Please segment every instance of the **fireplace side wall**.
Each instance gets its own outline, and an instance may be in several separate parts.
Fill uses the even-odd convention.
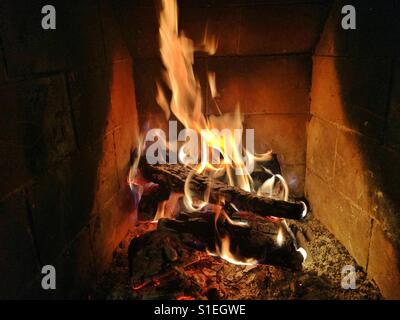
[[[87,294],[111,261],[113,251],[127,231],[135,216],[130,205],[130,197],[126,181],[131,151],[136,142],[137,117],[131,58],[120,35],[117,21],[113,15],[111,1],[53,1],[57,14],[57,30],[41,30],[41,9],[45,2],[37,1],[1,2],[0,50],[0,103],[1,107],[0,128],[0,170],[2,175],[0,185],[0,298],[89,298]],[[42,290],[41,285],[41,267],[52,264],[56,269],[56,290]]]
[[[342,16],[339,10],[348,2],[336,1],[333,7],[314,55],[311,98],[311,112],[312,116],[308,129],[306,192],[313,212],[346,247],[356,260],[376,282],[386,298],[400,298],[399,250],[400,195],[397,183],[400,178],[400,171],[398,167],[400,162],[400,128],[399,107],[400,87],[399,28],[398,19],[400,8],[396,1],[353,1],[357,11],[357,30],[344,31],[340,25]]]
[[[201,43],[205,30],[218,39],[218,48],[215,56],[206,56],[200,53],[195,55],[194,69],[202,87],[204,114],[218,114],[217,106],[211,98],[207,77],[208,72],[212,71],[216,73],[216,83],[219,95],[215,100],[222,112],[233,112],[238,103],[244,116],[244,127],[255,129],[255,148],[257,152],[265,152],[271,149],[277,153],[285,176],[294,195],[302,196],[304,189],[306,146],[306,126],[309,116],[312,59],[311,54],[319,36],[328,11],[330,1],[303,1],[275,3],[268,1],[237,1],[179,1],[179,27],[197,44]],[[140,122],[143,128],[165,127],[166,122],[160,107],[156,103],[155,81],[161,79],[162,65],[159,58],[158,25],[158,10],[153,1],[122,1],[120,20],[132,54],[135,58],[135,81]]]

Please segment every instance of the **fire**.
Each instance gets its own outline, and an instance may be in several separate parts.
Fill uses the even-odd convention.
[[[232,252],[230,248],[230,238],[227,236],[220,238],[221,242],[221,246],[217,248],[216,253],[212,255],[217,255],[223,259],[231,263],[238,265],[255,265],[259,262],[257,260],[252,258],[240,259],[235,255]],[[213,253],[208,252],[211,254]]]
[[[277,242],[278,246],[281,246],[283,243],[284,239],[282,231],[282,229],[279,229],[277,236]]]
[[[162,201],[160,202],[158,206],[157,211],[153,220],[153,222],[158,222],[159,219],[164,218],[173,218],[177,208],[179,200],[182,198],[182,194],[178,193],[172,192],[168,200]]]
[[[202,111],[203,104],[200,84],[195,75],[193,69],[195,46],[192,40],[186,37],[184,33],[178,29],[178,10],[176,0],[162,0],[162,9],[160,13],[160,24],[159,28],[160,50],[161,57],[165,70],[163,77],[172,95],[169,99],[158,82],[156,99],[164,113],[167,121],[173,114],[185,128],[193,130],[201,136],[201,142],[198,147],[201,152],[201,160],[195,165],[190,164],[188,160],[193,156],[184,143],[177,151],[178,157],[183,164],[187,165],[195,172],[207,175],[211,184],[214,179],[225,179],[229,185],[239,187],[247,191],[281,199],[288,200],[288,187],[282,175],[273,175],[256,191],[253,180],[250,174],[256,162],[270,160],[272,155],[271,151],[258,155],[253,151],[247,138],[253,131],[246,129],[246,147],[242,145],[243,127],[243,118],[238,104],[233,113],[222,114],[216,100],[214,103],[219,111],[219,115],[205,116]],[[202,199],[195,199],[194,194],[190,189],[190,182],[193,175],[189,175],[185,184],[183,202],[187,211],[200,211],[207,205],[210,194],[209,189],[205,191]],[[253,259],[240,260],[231,250],[229,237],[220,235],[220,246],[216,248],[215,254],[232,263],[247,265],[252,265],[258,262]],[[160,203],[154,222],[163,217],[171,217],[179,196],[172,196],[169,200]],[[199,49],[213,55],[217,49],[217,41],[206,31],[203,42]],[[221,218],[225,219],[228,223],[237,224],[246,227],[246,223],[235,222],[222,210],[223,198],[220,206],[216,210],[215,216],[216,221]],[[208,80],[213,99],[218,96],[215,73],[208,73]],[[277,237],[277,244],[281,245],[283,241],[283,235],[281,230]],[[279,183],[281,187],[278,193],[274,187]]]

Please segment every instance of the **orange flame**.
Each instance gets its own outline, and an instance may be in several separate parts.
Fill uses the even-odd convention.
[[[193,69],[195,46],[192,40],[186,37],[178,28],[178,10],[176,0],[162,0],[162,9],[160,13],[160,24],[159,29],[161,58],[165,69],[164,76],[165,82],[172,94],[171,100],[167,99],[161,85],[157,84],[157,94],[156,99],[168,120],[172,113],[187,129],[191,129],[200,134],[202,139],[199,147],[201,151],[201,159],[198,165],[191,167],[195,172],[208,175],[211,180],[225,178],[227,183],[232,186],[237,186],[249,192],[256,192],[249,170],[249,165],[253,167],[256,162],[270,160],[272,152],[258,155],[249,150],[246,140],[246,149],[242,144],[243,119],[238,103],[233,113],[222,114],[218,105],[214,100],[220,115],[205,116],[202,111],[203,104],[200,84],[195,75]],[[266,181],[257,192],[264,195],[288,200],[288,187],[282,176],[273,174],[271,179]],[[190,181],[193,175],[189,175],[185,184],[184,195],[184,203],[188,211],[199,211],[208,203],[209,195],[209,188],[205,193],[203,199],[194,199],[194,195],[190,189]],[[253,259],[243,261],[236,259],[230,248],[230,240],[228,236],[221,237],[221,246],[216,248],[216,254],[232,263],[243,264],[254,264],[258,262]],[[203,42],[199,48],[203,51],[213,54],[217,51],[217,40],[208,34],[208,30],[206,30]],[[215,73],[209,73],[208,78],[212,99],[218,96]],[[155,221],[170,214],[166,212],[169,201],[161,203],[156,214]],[[187,159],[191,156],[184,145],[178,150],[179,160],[188,165]],[[277,195],[273,193],[273,187],[277,180],[283,186],[283,190]],[[216,214],[216,220],[223,214],[228,223],[235,223],[220,209]],[[284,241],[278,237],[278,243]]]

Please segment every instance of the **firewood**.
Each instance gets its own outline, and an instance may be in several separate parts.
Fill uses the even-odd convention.
[[[304,217],[305,205],[301,202],[293,202],[274,199],[248,192],[234,186],[230,186],[223,182],[218,180],[210,181],[210,178],[205,175],[195,173],[189,168],[179,164],[148,164],[143,157],[140,162],[140,170],[144,177],[150,181],[164,186],[175,192],[184,192],[185,182],[189,174],[193,174],[190,180],[190,190],[196,195],[201,197],[209,187],[210,191],[209,203],[219,204],[222,199],[233,204],[241,211],[248,211],[263,217],[269,216],[273,216],[282,218],[299,220]]]
[[[198,212],[194,213],[180,213],[175,220],[169,219],[160,219],[158,223],[158,231],[169,231],[179,235],[186,244],[198,250],[208,250],[211,252],[216,252],[217,248],[221,248],[221,237],[229,237],[230,241],[230,250],[234,255],[237,260],[243,262],[249,259],[256,259],[258,264],[264,264],[285,267],[296,270],[300,270],[302,266],[303,256],[297,251],[290,235],[281,222],[272,221],[258,217],[253,216],[253,220],[247,220],[248,224],[247,226],[234,225],[223,219],[219,219],[215,225],[215,214],[207,212]],[[277,240],[279,231],[282,235],[282,242],[279,244]]]

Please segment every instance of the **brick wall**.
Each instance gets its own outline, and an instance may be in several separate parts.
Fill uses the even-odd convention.
[[[256,152],[265,152],[271,148],[279,154],[284,173],[294,194],[302,195],[304,187],[306,140],[306,125],[309,113],[309,95],[311,84],[311,53],[317,41],[327,14],[329,1],[210,1],[183,1],[179,1],[179,27],[196,43],[201,43],[205,29],[218,38],[218,49],[214,56],[208,57],[200,53],[195,56],[194,69],[202,87],[203,108],[206,114],[215,114],[217,109],[211,97],[207,81],[207,73],[214,70],[219,96],[216,101],[223,112],[232,112],[239,102],[245,117],[245,127],[255,129]],[[120,15],[120,19],[130,51],[135,58],[135,80],[137,91],[137,101],[141,125],[149,128],[166,126],[163,115],[155,100],[155,81],[161,79],[162,66],[159,57],[158,27],[159,3],[154,1],[121,1],[123,9]]]
[[[131,150],[136,144],[137,116],[131,58],[120,32],[110,0],[68,1],[51,1],[57,11],[57,30],[45,31],[41,29],[41,7],[48,2],[21,0],[0,2],[0,103],[2,110],[0,121],[0,170],[2,174],[0,183],[0,298],[68,298],[87,297],[87,292],[110,263],[113,250],[121,240],[135,216],[130,207],[126,178]],[[47,264],[55,265],[57,272],[57,291],[41,291],[41,267]]]
[[[397,1],[382,1],[335,1],[313,58],[313,69],[311,99],[311,111],[312,117],[308,129],[306,188],[306,194],[310,201],[314,213],[335,235],[347,248],[357,261],[377,283],[386,298],[400,298],[399,249],[399,228],[400,196],[399,189],[396,185],[399,178],[400,145],[399,98],[400,94],[399,21],[400,8]],[[340,27],[341,17],[340,10],[344,4],[353,4],[357,10],[357,30],[345,31]]]

